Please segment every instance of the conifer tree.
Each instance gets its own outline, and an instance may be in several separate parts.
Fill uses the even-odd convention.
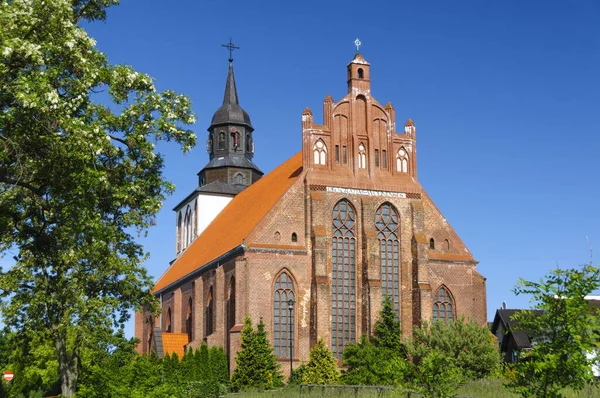
[[[271,345],[268,339],[263,323],[261,319],[258,325],[258,330],[254,330],[251,320],[248,316],[244,321],[244,326],[241,333],[241,349],[235,358],[237,366],[232,377],[232,384],[235,390],[241,390],[249,388],[267,389],[281,385],[282,377]]]
[[[224,384],[228,383],[229,379],[229,369],[228,365],[227,356],[223,348],[221,347],[211,347],[208,352],[209,356],[209,361],[211,373],[212,378],[220,383]]]
[[[338,381],[340,376],[340,372],[337,366],[337,362],[332,353],[325,345],[322,339],[319,339],[317,343],[310,351],[310,358],[304,369],[302,376],[302,382],[306,384],[336,384]]]
[[[402,343],[400,322],[396,319],[397,315],[393,307],[393,303],[390,297],[386,296],[383,302],[382,309],[379,314],[379,318],[376,322],[374,327],[375,331],[374,335],[370,337],[363,335],[358,343],[348,345],[343,352],[344,365],[346,369],[343,376],[343,381],[348,384],[363,385],[396,385],[399,378],[398,372],[405,367],[406,359],[406,349]]]

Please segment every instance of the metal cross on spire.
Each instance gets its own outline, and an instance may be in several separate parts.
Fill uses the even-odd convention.
[[[236,46],[232,43],[232,39],[230,37],[230,42],[227,44],[222,44],[222,47],[224,47],[228,49],[230,54],[229,58],[229,62],[232,62],[233,60],[232,56],[232,52],[237,49],[240,49],[240,47]]]
[[[356,39],[354,42],[354,43],[356,47],[356,51],[358,54],[360,46],[362,46],[362,45],[361,41],[357,38]]]

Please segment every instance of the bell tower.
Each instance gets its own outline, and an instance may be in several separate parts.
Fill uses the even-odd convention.
[[[223,102],[214,114],[208,129],[209,133],[206,146],[210,161],[198,174],[200,187],[217,181],[229,185],[229,190],[239,192],[262,177],[263,173],[252,161],[254,154],[254,142],[252,136],[254,130],[247,112],[240,107],[237,91],[233,66],[232,50],[239,49],[231,41],[224,46],[230,50],[229,65]]]

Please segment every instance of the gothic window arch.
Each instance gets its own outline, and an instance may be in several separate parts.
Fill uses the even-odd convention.
[[[218,149],[222,150],[225,149],[226,142],[225,133],[221,131],[219,134],[218,147]]]
[[[314,155],[314,164],[319,165],[326,165],[327,152],[327,148],[324,142],[320,139],[315,142],[313,149]]]
[[[242,173],[237,173],[234,178],[235,178],[235,184],[240,185],[244,185],[244,177]]]
[[[152,316],[149,316],[147,320],[148,339],[147,344],[148,342],[148,348],[147,352],[149,353],[152,351],[153,339],[154,320]]]
[[[389,203],[384,203],[377,209],[375,217],[375,222],[378,235],[380,251],[380,259],[382,286],[382,292],[392,299],[396,316],[398,316],[400,308],[399,304],[400,282],[400,274],[399,265],[400,261],[399,236],[399,214],[395,208]]]
[[[205,336],[211,335],[214,331],[214,306],[213,291],[213,287],[211,286],[208,293],[207,300],[207,305],[205,309]]]
[[[455,309],[454,300],[450,291],[446,286],[442,285],[437,291],[434,296],[432,312],[432,322],[440,321],[446,324],[451,321],[455,319]]]
[[[397,165],[397,171],[400,172],[404,173],[408,173],[408,166],[409,158],[407,152],[404,148],[400,148],[398,152],[396,157]]]
[[[187,247],[191,242],[192,237],[191,230],[191,226],[192,222],[191,218],[191,209],[189,205],[188,205],[186,209],[184,220],[184,230],[185,228],[184,237],[184,247]]]
[[[289,300],[295,301],[294,287],[292,278],[287,271],[283,271],[277,278],[274,285],[273,302],[273,311],[274,349],[275,355],[281,358],[288,357],[294,352],[290,352],[290,343],[293,350],[295,329],[294,317],[295,305],[292,306],[292,312],[289,308]]]
[[[231,276],[229,284],[229,295],[227,303],[227,324],[228,330],[232,328],[235,324],[236,308],[235,299],[236,295],[235,290],[236,287],[235,282],[235,276]]]
[[[192,228],[193,232],[193,236],[194,238],[197,237],[198,233],[197,228],[198,220],[197,222],[198,214],[198,200],[196,199],[194,203],[193,218],[193,224]]]
[[[360,142],[358,149],[358,169],[362,168],[362,169],[366,168],[366,148],[364,144]]]
[[[334,206],[332,217],[332,227],[333,231],[332,244],[332,326],[331,346],[333,354],[336,358],[341,359],[344,347],[349,343],[355,341],[356,325],[356,278],[355,263],[356,255],[355,251],[356,245],[356,216],[353,208],[349,201],[343,199]]]
[[[193,313],[193,308],[192,306],[193,304],[191,296],[188,301],[188,305],[187,307],[185,323],[186,325],[186,332],[188,336],[188,341],[190,342],[192,341]]]
[[[178,215],[177,228],[177,237],[176,242],[177,252],[180,252],[182,248],[183,233],[182,226],[182,214],[180,211]]]
[[[166,314],[165,325],[165,332],[169,333],[172,332],[172,314],[171,309],[169,306]]]

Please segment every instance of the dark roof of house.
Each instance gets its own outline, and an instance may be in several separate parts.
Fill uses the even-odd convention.
[[[530,339],[531,331],[527,330],[520,330],[518,327],[519,322],[513,318],[514,314],[525,311],[531,311],[534,315],[538,316],[542,314],[542,310],[507,309],[498,309],[495,316],[491,330],[493,334],[495,334],[500,323],[502,323],[507,333],[511,333],[518,349],[529,348],[531,347],[531,343]]]

